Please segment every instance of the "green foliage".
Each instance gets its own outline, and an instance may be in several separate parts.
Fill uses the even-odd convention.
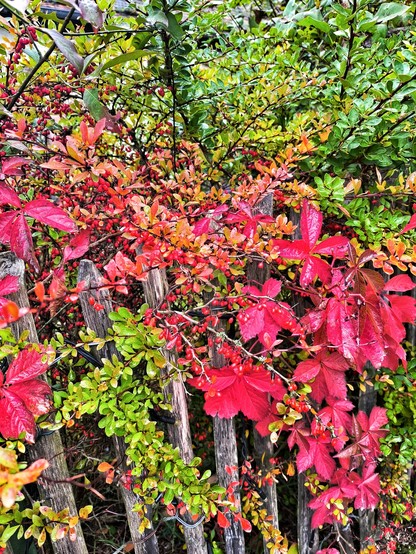
[[[134,315],[123,307],[111,315],[114,325],[107,340],[114,343],[123,358],[103,359],[103,368],[95,367],[80,378],[69,382],[67,390],[58,394],[59,415],[57,419],[72,425],[74,416],[77,420],[87,414],[98,414],[98,426],[109,437],[116,436],[123,437],[126,444],[126,452],[134,480],[134,490],[138,497],[137,510],[145,520],[145,505],[156,505],[160,494],[166,506],[176,498],[183,501],[193,514],[216,514],[218,504],[218,495],[224,493],[223,488],[209,485],[210,471],[205,471],[202,477],[197,469],[202,460],[195,458],[187,465],[181,458],[178,449],[174,449],[148,413],[153,408],[170,409],[157,385],[160,374],[160,368],[164,366],[165,361],[159,350],[163,343],[158,337],[159,331],[143,324],[142,319],[147,306],[143,304],[138,315]],[[88,341],[94,343],[95,336],[82,335],[84,344],[88,349]]]

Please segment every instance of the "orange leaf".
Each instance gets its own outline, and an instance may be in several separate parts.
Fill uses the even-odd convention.
[[[217,515],[217,521],[219,526],[223,528],[227,528],[231,525],[229,520],[226,517],[220,510]]]
[[[242,527],[245,532],[251,532],[252,528],[252,526],[250,522],[247,519],[241,518],[240,522]]]
[[[42,282],[37,282],[34,287],[34,291],[37,298],[40,302],[43,302],[44,301],[45,293],[45,288]]]
[[[97,470],[100,472],[105,472],[111,470],[113,470],[113,466],[106,462],[102,462],[98,465]]]
[[[17,305],[13,302],[12,301],[8,301],[4,306],[2,306],[0,314],[7,323],[15,321],[19,318],[19,309]]]

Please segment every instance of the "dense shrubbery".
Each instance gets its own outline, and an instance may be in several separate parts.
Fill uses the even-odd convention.
[[[42,348],[28,345],[28,334],[15,338],[6,327],[28,313],[12,296],[19,287],[16,276],[0,281],[1,358],[12,361],[0,383],[0,408],[2,412],[0,547],[12,536],[34,536],[39,544],[75,536],[75,526],[83,518],[90,551],[125,543],[125,522],[108,516],[117,500],[114,483],[136,493],[141,534],[153,524],[165,551],[177,551],[184,540],[171,521],[189,533],[201,521],[216,552],[228,551],[227,530],[232,525],[247,532],[247,552],[261,551],[263,538],[271,552],[294,552],[296,541],[300,552],[373,552],[376,544],[392,553],[398,531],[390,529],[414,518],[413,477],[409,480],[414,454],[414,363],[411,344],[405,342],[407,325],[416,322],[415,277],[416,273],[415,79],[414,7],[408,2],[293,2],[254,6],[249,3],[147,2],[131,13],[115,13],[111,2],[80,2],[81,18],[70,10],[65,21],[44,12],[37,1],[22,9],[8,4],[9,16],[1,18],[0,205],[0,243],[26,262],[29,293]],[[76,514],[56,513],[47,504],[19,498],[22,486],[37,479],[49,462],[39,460],[22,471],[15,456],[35,441],[34,416],[41,428],[63,428],[70,471],[80,490],[87,491],[97,512],[93,519],[89,504]],[[189,393],[193,445],[200,457],[186,457],[172,438],[171,403],[181,382]],[[237,417],[237,466],[215,469],[214,456],[223,447],[210,435],[220,419]],[[109,309],[107,290],[115,302],[107,339],[87,327],[77,301],[81,297],[105,322]],[[77,276],[81,257],[93,261],[104,279],[94,288]],[[278,529],[268,517],[264,494],[277,484],[281,515]],[[37,378],[49,365],[54,405],[49,406],[50,386]],[[305,533],[297,539],[294,518],[297,502]],[[97,548],[96,521],[110,529]],[[125,438],[125,459],[117,458],[117,438]],[[296,469],[306,485],[298,491],[293,483]],[[305,503],[315,510],[311,520]]]

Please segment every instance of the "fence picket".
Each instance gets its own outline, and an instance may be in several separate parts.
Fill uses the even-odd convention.
[[[40,498],[57,512],[69,507],[70,516],[75,516],[78,512],[71,484],[68,481],[70,477],[66,461],[64,449],[59,431],[49,435],[43,436],[27,449],[28,457],[31,462],[41,458],[47,459],[50,465],[42,474],[41,478],[37,482]],[[10,252],[0,254],[0,279],[9,275],[17,276],[19,280],[19,291],[7,296],[21,308],[30,306],[26,289],[24,276],[25,272],[24,262]],[[75,540],[71,541],[68,535],[61,540],[52,543],[48,548],[55,554],[89,554],[80,524],[76,525],[76,531],[77,535]],[[24,330],[29,330],[28,340],[33,343],[39,342],[32,313],[29,313],[11,325],[12,332],[18,338]]]
[[[111,299],[108,290],[100,288],[103,283],[103,278],[92,261],[88,260],[81,260],[78,275],[78,282],[83,282],[86,290],[80,293],[80,303],[86,325],[101,338],[105,338],[112,324],[108,316],[113,310]],[[136,554],[157,554],[159,550],[156,536],[152,527],[143,533],[138,532],[141,520],[138,514],[133,509],[138,500],[133,491],[120,487],[121,496],[125,506],[127,519],[131,537]],[[114,436],[113,443],[117,458],[123,471],[127,471],[129,468],[126,463],[126,447],[122,438]],[[100,352],[103,357],[111,359],[113,355],[119,356],[113,342],[108,342]],[[103,310],[97,312],[88,301],[91,296],[103,306]],[[151,519],[150,511],[147,516]]]
[[[175,417],[176,423],[168,427],[168,435],[172,445],[179,448],[179,451],[183,460],[188,464],[194,457],[193,451],[185,390],[183,383],[180,379],[173,379],[170,377],[167,381],[167,383],[163,390],[165,397],[172,407],[172,412]],[[143,282],[143,288],[146,301],[151,308],[157,308],[164,300],[168,289],[168,285],[165,270],[153,269],[148,272],[147,281]],[[201,525],[194,528],[184,528],[184,532],[187,549],[188,554],[203,554],[207,553],[207,547],[203,532],[203,526]],[[166,360],[167,364],[162,373],[167,377],[171,375],[176,365],[177,355],[172,350],[163,349],[162,353]]]

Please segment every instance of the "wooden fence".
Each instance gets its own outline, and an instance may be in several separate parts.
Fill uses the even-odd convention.
[[[77,510],[60,433],[56,432],[43,437],[27,450],[29,461],[44,457],[51,463],[38,483],[39,497],[58,511],[68,506],[71,515],[77,515]],[[90,260],[81,260],[78,279],[85,283],[85,291],[80,294],[80,302],[86,326],[94,331],[98,337],[105,337],[111,324],[109,314],[113,309],[109,291],[99,286],[103,283],[101,274]],[[238,470],[239,460],[234,420],[213,417],[216,468],[219,484],[225,488],[240,478]],[[166,379],[167,383],[163,391],[167,401],[171,404],[176,423],[169,427],[168,436],[173,446],[177,447],[184,461],[188,463],[194,457],[189,422],[187,400],[183,383],[178,375],[179,379]],[[147,529],[143,534],[139,532],[140,518],[133,508],[137,501],[135,493],[121,486],[120,491],[126,514],[131,540],[136,554],[157,554],[159,550],[157,536],[153,529]],[[299,554],[312,554],[319,549],[320,540],[318,531],[310,528],[311,510],[306,506],[309,500],[304,477],[301,473],[298,478],[298,528]],[[0,254],[0,279],[8,275],[18,276],[20,286],[19,291],[9,297],[21,307],[29,306],[24,280],[24,264],[13,253]],[[146,302],[153,308],[158,308],[164,301],[168,289],[165,270],[154,269],[149,272],[148,280],[143,285]],[[80,525],[77,525],[77,540],[73,542],[67,537],[55,543],[47,542],[40,551],[44,554],[89,554]],[[243,530],[240,523],[229,514],[230,526],[224,530],[225,554],[244,554],[246,550]],[[187,552],[191,554],[210,554],[204,535],[203,523],[196,527],[184,528]],[[268,461],[274,451],[269,440],[256,435],[254,439],[255,456],[264,475],[270,468]],[[264,486],[263,494],[265,507],[273,524],[278,528],[278,491],[273,483]],[[29,331],[29,341],[38,342],[33,316],[29,313],[10,327],[18,338],[24,329]],[[247,276],[249,281],[257,283],[265,282],[269,276],[268,268],[259,266],[255,259],[249,263]],[[360,513],[360,526],[361,548],[365,547],[373,522],[373,512]],[[114,436],[113,444],[119,466],[127,470],[124,440]],[[342,538],[344,554],[353,554],[354,548],[350,529],[339,528],[337,532]],[[375,395],[365,390],[360,399],[360,408],[368,413],[375,403]],[[214,340],[210,354],[212,367],[224,366],[224,360]],[[163,353],[166,360],[165,375],[170,375],[176,364],[175,354],[167,350]],[[117,353],[113,343],[107,342],[100,356],[110,358]],[[266,197],[257,209],[263,213],[271,213],[272,199]],[[104,307],[98,313],[88,300],[91,296]],[[220,319],[216,331],[224,332],[223,324]],[[297,298],[299,316],[302,315],[303,306]],[[237,505],[240,501],[238,488],[235,495]],[[12,548],[8,547],[7,554],[13,554]],[[270,551],[264,543],[264,553]]]

